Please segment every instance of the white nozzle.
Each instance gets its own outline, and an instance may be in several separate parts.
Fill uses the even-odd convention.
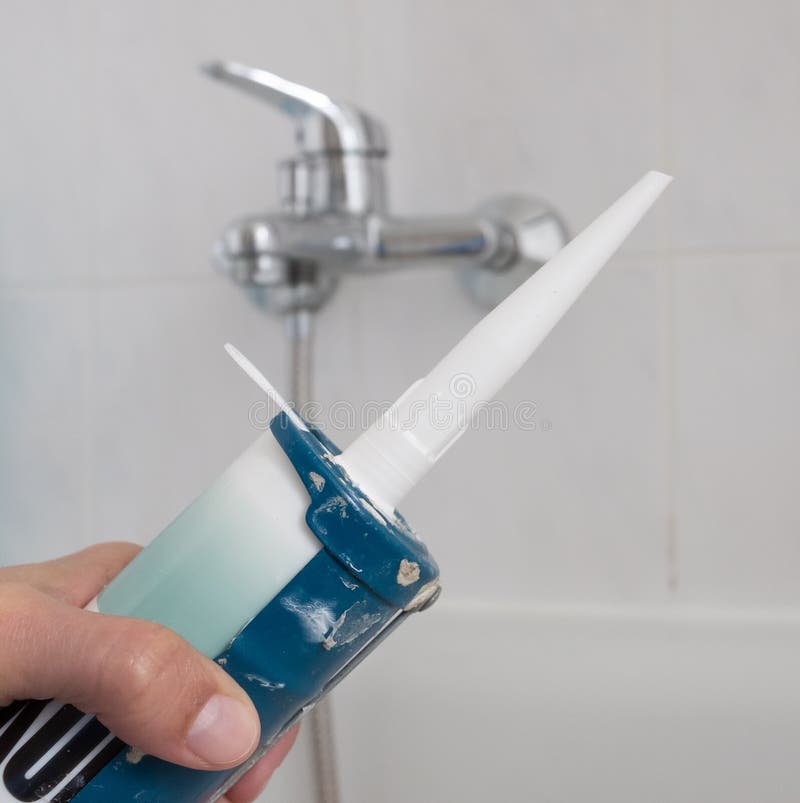
[[[383,511],[391,513],[399,502],[467,428],[476,409],[491,400],[503,385],[518,371],[614,253],[672,180],[667,174],[650,171],[504,301],[487,315],[439,362],[425,378],[412,385],[390,410],[336,459],[352,479]]]

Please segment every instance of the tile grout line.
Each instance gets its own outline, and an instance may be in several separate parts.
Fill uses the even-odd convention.
[[[193,275],[179,276],[167,276],[123,277],[119,279],[96,278],[90,277],[61,279],[53,277],[40,280],[5,280],[0,277],[0,291],[27,290],[55,291],[62,290],[102,290],[139,289],[208,286],[221,281],[222,277],[212,272]],[[96,256],[96,251],[91,252]]]
[[[98,367],[100,335],[100,300],[95,284],[98,271],[98,261],[97,240],[93,238],[89,244],[87,257],[90,263],[89,280],[85,289],[88,297],[88,323],[89,339],[87,359],[86,394],[86,406],[85,410],[87,441],[84,449],[87,503],[86,519],[87,535],[93,543],[99,538],[95,530],[98,517],[96,479],[98,475],[95,464],[96,450],[96,407],[98,396]],[[93,112],[94,124],[91,128],[94,145],[94,151],[98,154],[100,147],[100,126],[99,116],[100,102],[99,75],[103,74],[103,70],[93,69]],[[100,61],[99,45],[100,23],[100,6],[94,5],[93,10],[94,45],[93,52],[96,68]],[[97,220],[100,202],[98,192],[98,183],[96,173],[91,188],[91,205],[93,222]]]
[[[665,440],[665,473],[664,477],[665,533],[666,588],[669,597],[675,597],[678,593],[680,581],[680,541],[676,515],[677,419],[676,397],[677,391],[676,316],[673,235],[673,205],[667,202],[664,216],[665,238],[668,256],[666,262],[663,283],[664,310],[662,318],[664,342],[663,349],[665,380],[663,407],[664,413],[663,429]],[[661,11],[662,51],[662,140],[664,151],[665,168],[671,174],[675,174],[675,159],[672,127],[673,123],[672,91],[673,69],[672,0],[662,0]]]
[[[454,599],[442,599],[434,609],[443,615],[465,616],[480,615],[503,617],[514,616],[532,619],[566,619],[592,621],[621,622],[709,624],[742,623],[800,625],[800,614],[795,606],[770,606],[710,605],[669,602],[652,604],[637,602],[629,605],[587,601],[571,603],[524,601],[509,599],[486,600],[480,598],[458,597]]]
[[[126,277],[118,279],[92,278],[59,279],[54,277],[38,280],[0,279],[0,292],[27,291],[41,291],[45,292],[71,290],[114,291],[124,289],[142,289],[188,287],[212,287],[224,278],[212,272],[206,272],[193,275]],[[800,260],[800,245],[783,248],[766,248],[730,250],[713,249],[678,249],[670,247],[624,251],[615,257],[614,261],[621,264],[658,258],[723,260],[727,259],[794,258]]]
[[[95,481],[96,473],[94,465],[95,423],[94,406],[97,395],[97,375],[96,344],[98,340],[98,301],[96,292],[86,290],[87,310],[87,325],[88,343],[84,381],[85,398],[84,411],[84,425],[86,436],[83,452],[84,457],[85,499],[86,509],[84,515],[86,531],[83,536],[90,536],[93,543],[96,539],[95,527],[96,519],[96,496]]]
[[[364,67],[366,61],[365,48],[365,41],[368,35],[365,29],[365,12],[362,0],[351,0],[351,11],[354,15],[355,23],[353,27],[353,43],[352,52],[354,56],[354,96],[362,97],[363,91],[362,76],[366,74]],[[362,328],[364,319],[361,287],[357,285],[352,288],[349,294],[350,326],[349,330],[350,340],[350,352],[353,358],[354,366],[358,366],[357,376],[365,376]],[[389,183],[386,190],[388,195],[391,184]]]

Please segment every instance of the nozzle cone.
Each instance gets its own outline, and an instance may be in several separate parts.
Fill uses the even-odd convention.
[[[476,407],[490,401],[527,360],[614,253],[672,180],[667,174],[650,171],[504,301],[488,314],[423,378],[410,388],[384,417],[363,434],[337,459],[353,479],[384,511],[390,511],[467,428]]]

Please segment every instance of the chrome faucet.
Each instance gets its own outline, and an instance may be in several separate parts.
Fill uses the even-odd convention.
[[[480,303],[495,305],[566,244],[565,228],[554,211],[537,200],[517,195],[495,198],[470,215],[399,219],[388,214],[384,168],[389,146],[383,124],[351,104],[332,100],[326,95],[263,70],[231,62],[215,62],[204,67],[208,75],[242,89],[268,102],[294,120],[297,155],[279,163],[281,211],[244,217],[229,225],[215,246],[215,264],[239,283],[262,287],[268,308],[283,312],[317,308],[331,295],[342,272],[379,272],[414,264],[447,263],[461,266],[465,286]]]

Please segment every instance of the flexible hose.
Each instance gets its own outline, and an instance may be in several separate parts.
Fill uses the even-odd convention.
[[[339,788],[333,727],[333,714],[328,697],[319,701],[310,714],[306,724],[311,729],[312,757],[317,803],[340,803]],[[290,394],[298,414],[303,415],[302,407],[312,399],[313,311],[301,309],[286,314],[286,330],[290,353]]]

